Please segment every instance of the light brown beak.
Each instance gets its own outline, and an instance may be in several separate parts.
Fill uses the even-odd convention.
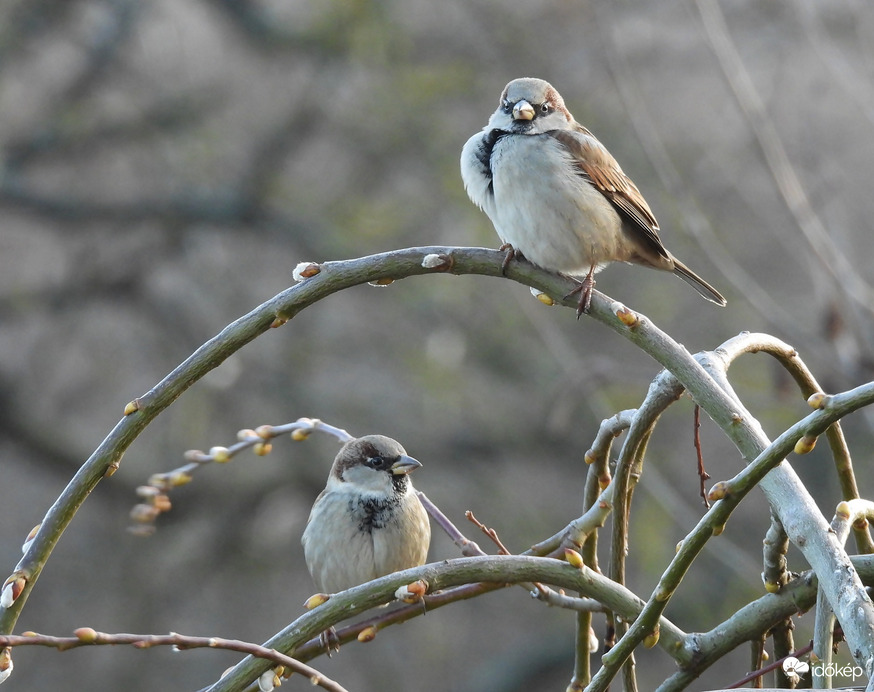
[[[535,116],[535,111],[533,107],[530,103],[523,99],[516,103],[513,109],[513,116],[514,120],[532,120]]]
[[[392,474],[397,475],[407,474],[422,466],[420,462],[413,458],[408,456],[402,455],[390,468]]]

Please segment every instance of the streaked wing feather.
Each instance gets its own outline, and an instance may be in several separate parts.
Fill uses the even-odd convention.
[[[668,259],[669,255],[658,234],[659,227],[656,218],[633,181],[625,174],[612,156],[588,130],[579,125],[581,131],[555,130],[546,133],[562,144],[574,160],[582,175],[588,180],[622,213],[631,220],[642,233],[642,238],[660,255]]]

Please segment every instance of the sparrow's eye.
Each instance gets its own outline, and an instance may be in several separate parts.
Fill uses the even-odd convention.
[[[385,459],[381,456],[375,456],[366,459],[365,464],[366,465],[371,468],[378,469],[385,465]]]
[[[541,113],[543,114],[547,114],[551,111],[551,107],[550,104],[545,102],[545,103],[541,104],[540,109]]]
[[[505,99],[501,102],[501,107],[504,112],[509,113],[512,111],[512,107],[513,107],[509,100]]]

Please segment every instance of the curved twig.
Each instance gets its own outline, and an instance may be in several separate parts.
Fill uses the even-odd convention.
[[[423,598],[428,612],[451,601],[445,595],[453,592],[450,587],[477,582],[492,582],[498,587],[512,583],[538,581],[581,592],[603,603],[626,619],[633,619],[643,605],[643,601],[623,587],[585,567],[578,569],[565,562],[549,558],[498,555],[447,560],[398,572],[335,595],[322,605],[304,614],[263,645],[284,652],[293,652],[297,660],[308,660],[310,651],[314,656],[324,652],[316,645],[303,645],[331,625],[392,600],[394,592],[402,586],[423,579],[432,591],[447,589],[451,590]],[[209,692],[232,692],[258,677],[269,664],[248,656],[224,677],[208,688]],[[664,646],[678,648],[686,636],[665,618],[660,624]],[[410,617],[423,614],[422,606],[414,605],[407,610]]]
[[[67,637],[49,636],[31,632],[25,635],[11,636],[0,636],[0,647],[37,646],[51,647],[62,651],[85,646],[112,646],[127,645],[139,649],[146,649],[158,646],[170,646],[178,650],[185,650],[199,648],[207,648],[233,651],[248,654],[288,669],[288,675],[293,672],[308,678],[313,686],[319,686],[331,692],[346,692],[345,688],[308,665],[277,651],[249,642],[218,637],[210,637],[183,635],[176,633],[165,635],[119,633],[113,634],[98,632],[89,628],[80,628],[75,631],[75,636]]]
[[[820,385],[794,348],[777,338],[767,334],[745,332],[724,342],[717,350],[727,367],[742,354],[763,352],[775,358],[793,378],[805,399],[823,391]],[[826,432],[827,437],[833,457],[844,500],[858,499],[860,496],[854,473],[850,454],[839,422],[835,422]],[[860,553],[874,553],[874,543],[867,526],[853,528],[857,548]]]
[[[733,510],[750,490],[758,484],[766,491],[788,534],[809,560],[817,573],[824,575],[820,583],[836,611],[842,612],[839,619],[854,631],[851,649],[862,665],[872,659],[872,622],[871,603],[847,557],[828,528],[820,528],[818,519],[822,514],[809,512],[806,507],[808,495],[801,484],[782,461],[803,435],[816,436],[849,412],[874,402],[874,382],[848,392],[830,397],[823,407],[790,428],[769,445],[740,473],[727,483],[720,484],[718,497],[711,490],[711,499],[719,499],[683,541],[677,553],[662,577],[643,611],[623,639],[602,658],[603,666],[590,685],[591,690],[604,690],[625,659],[655,629],[655,623],[695,557],[714,533],[719,533]],[[835,590],[834,572],[821,572],[823,565],[834,561],[841,566],[834,567],[852,580],[845,590]],[[738,412],[736,421],[737,425],[753,419]],[[726,392],[732,391],[726,380],[720,383]],[[813,541],[820,543],[819,550],[811,551]],[[717,368],[711,370],[716,376],[720,374]]]

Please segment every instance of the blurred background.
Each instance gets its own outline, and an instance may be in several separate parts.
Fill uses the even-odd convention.
[[[795,346],[828,392],[844,390],[872,378],[874,174],[874,13],[864,0],[585,2],[369,0],[0,0],[0,561],[11,572],[24,537],[121,415],[125,403],[143,393],[221,328],[291,284],[297,262],[341,259],[423,244],[498,246],[491,224],[465,197],[457,165],[463,142],[486,123],[507,80],[524,75],[546,78],[563,94],[571,111],[610,149],[653,206],[668,248],[728,296],[721,310],[668,274],[615,265],[598,276],[598,289],[646,314],[693,352],[713,348],[743,330],[770,332]],[[113,480],[100,484],[68,529],[36,586],[16,629],[63,635],[82,625],[110,632],[178,632],[262,641],[299,615],[312,589],[298,537],[338,447],[333,439],[280,440],[266,459],[243,454],[230,465],[206,468],[172,496],[174,507],[149,539],[126,532],[136,489],[150,474],[180,466],[185,449],[231,443],[240,428],[316,416],[356,434],[391,434],[425,464],[414,483],[485,548],[462,515],[469,508],[515,551],[551,534],[580,513],[586,452],[603,417],[639,404],[660,367],[617,335],[570,310],[545,308],[518,284],[486,278],[439,276],[338,293],[261,337],[192,388],[135,440]],[[571,676],[574,615],[536,603],[518,588],[431,613],[314,664],[351,690],[447,689],[461,692],[563,689]],[[631,517],[629,586],[646,597],[681,539],[704,511],[697,493],[691,402],[685,397],[665,414],[652,441]],[[82,649],[64,653],[28,647],[14,652],[15,672],[3,690],[188,690],[206,685],[239,658],[229,653]],[[707,630],[763,591],[759,575],[768,508],[757,493],[699,559],[667,612],[686,631]],[[748,356],[731,369],[732,381],[772,436],[810,411],[789,380],[766,356]],[[840,496],[826,449],[792,461],[829,519]],[[701,430],[705,461],[714,481],[732,476],[742,465],[738,454],[708,419]],[[864,495],[871,488],[872,418],[861,412],[844,423]],[[637,657],[642,689],[653,689],[675,666],[658,648]],[[700,689],[727,684],[748,670],[745,648],[706,674]],[[448,538],[435,534],[431,560],[458,555]],[[797,641],[805,644],[811,615],[800,620]],[[288,689],[309,689],[308,682],[292,679]],[[793,552],[791,569],[807,567]]]

